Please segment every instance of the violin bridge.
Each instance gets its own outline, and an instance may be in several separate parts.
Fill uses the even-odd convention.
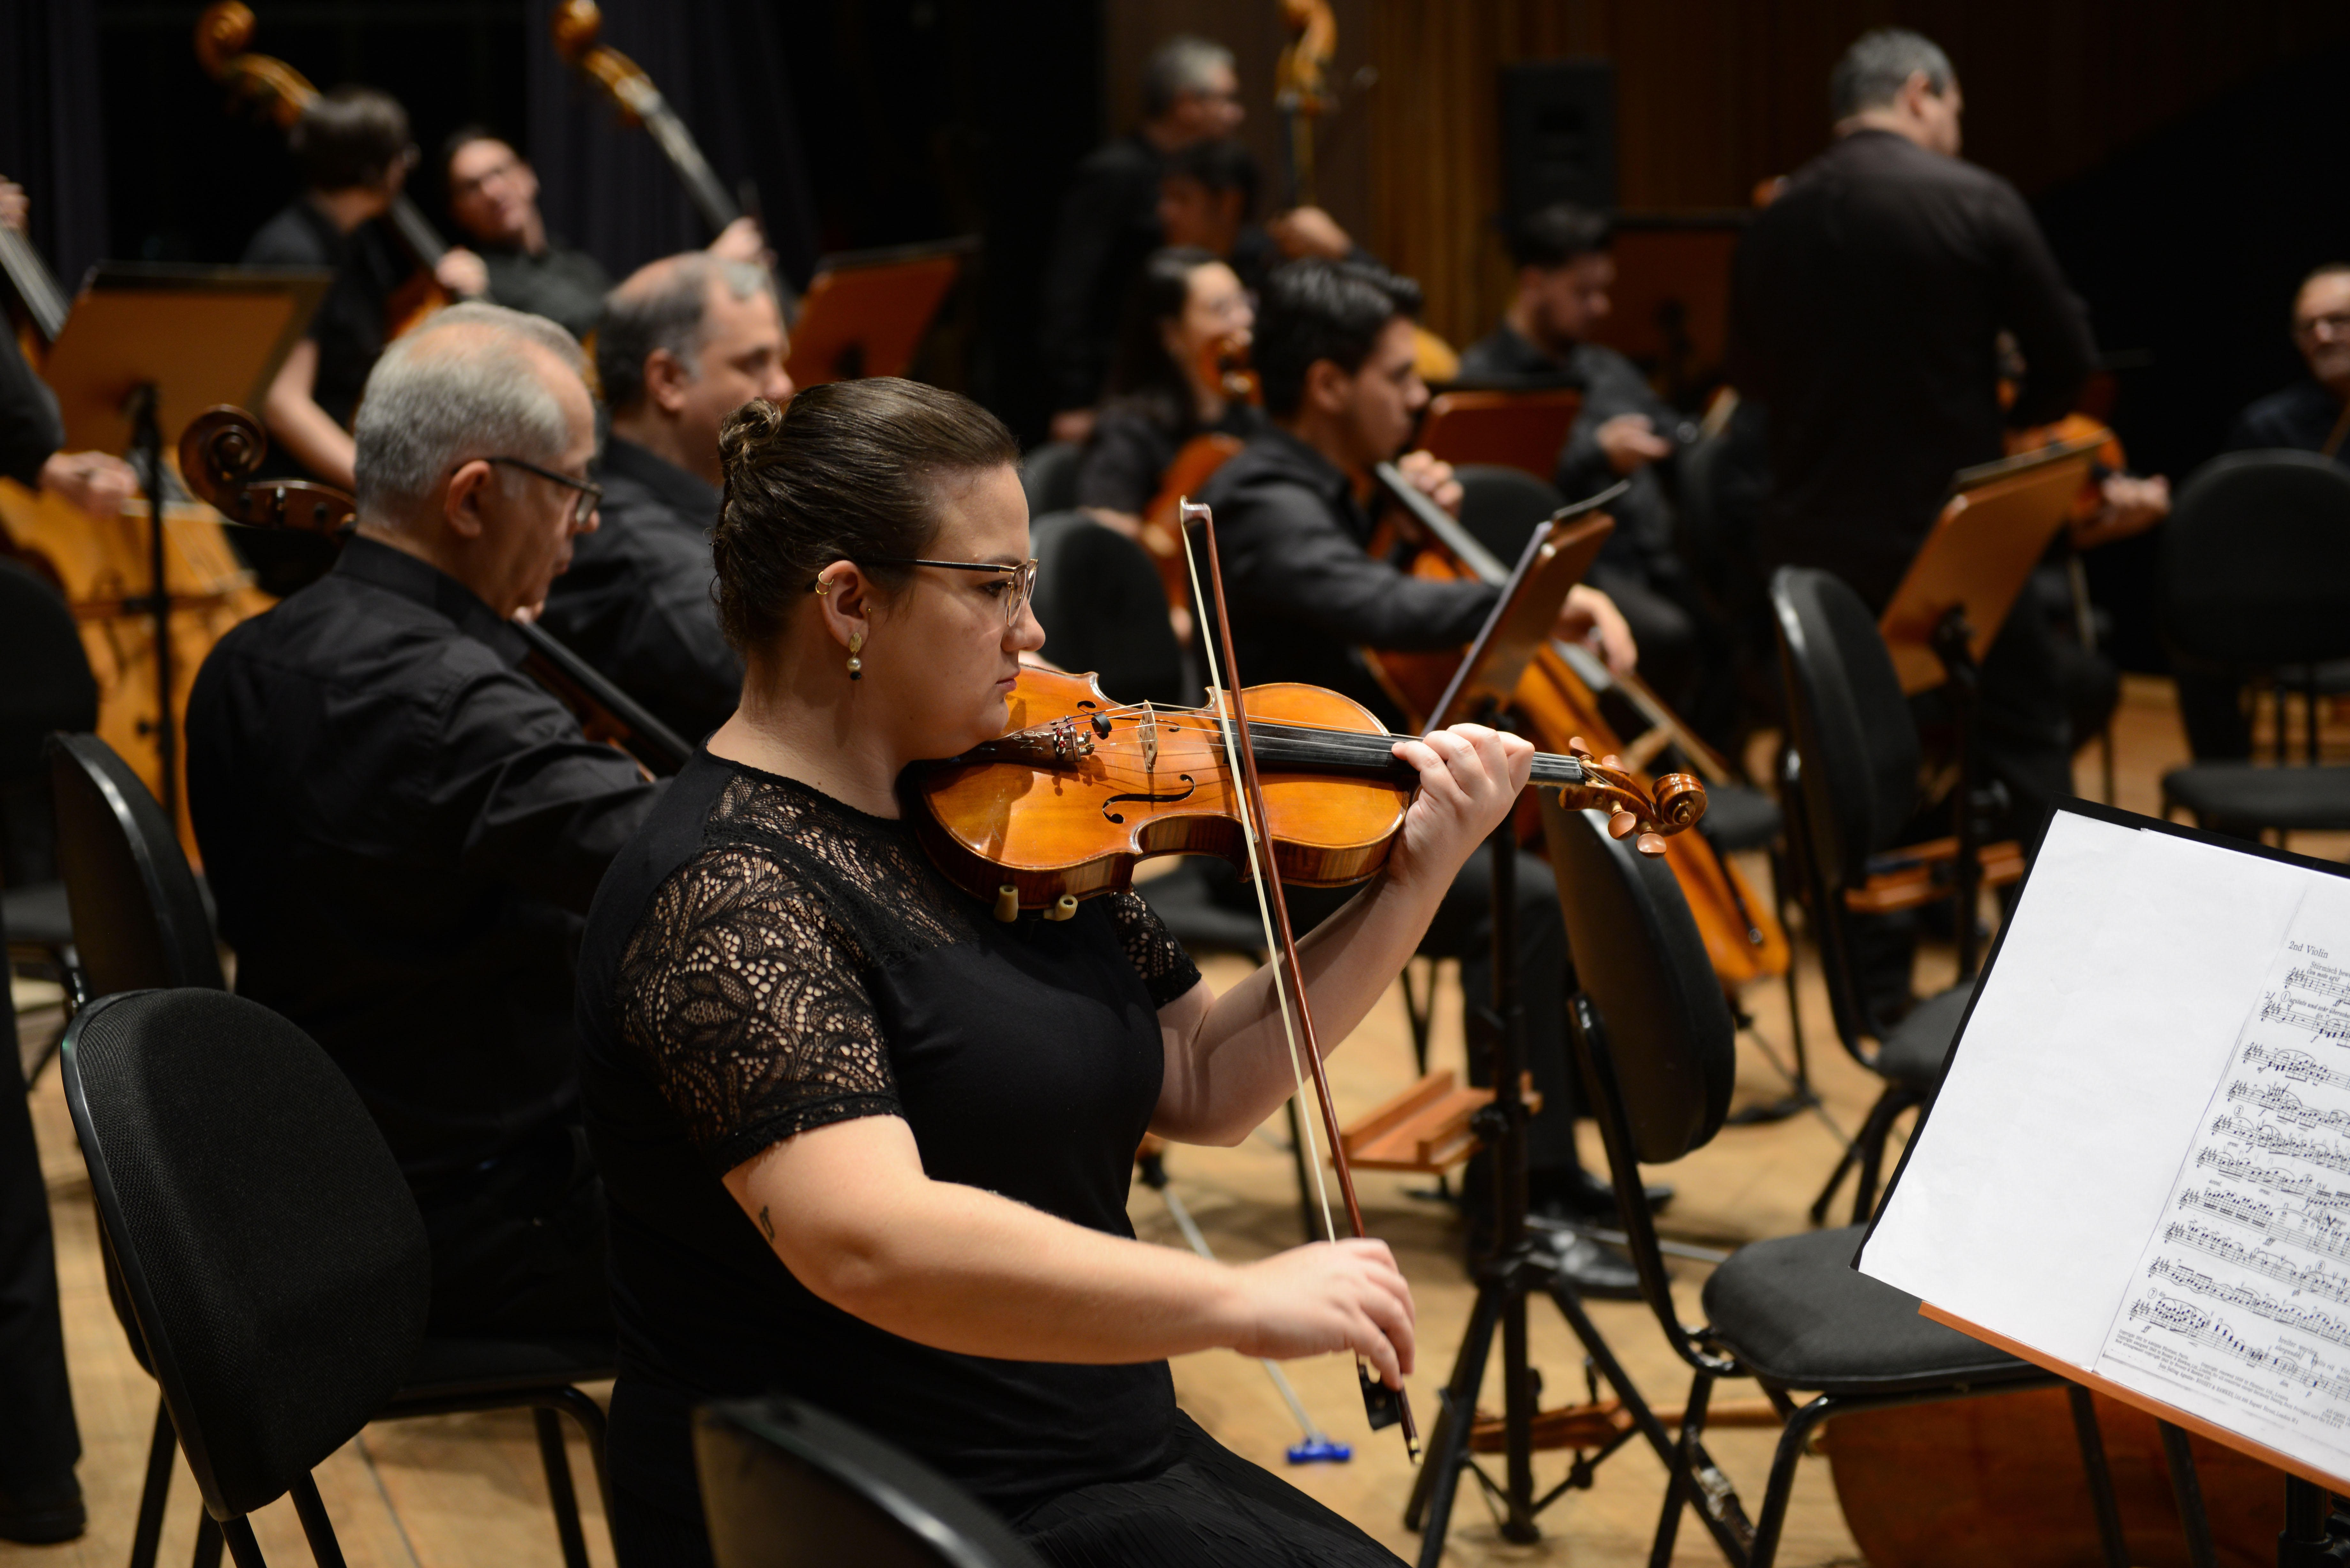
[[[1137,733],[1141,746],[1146,772],[1155,772],[1159,751],[1159,732],[1155,709],[1148,700],[1141,704],[1142,716],[1137,724]]]

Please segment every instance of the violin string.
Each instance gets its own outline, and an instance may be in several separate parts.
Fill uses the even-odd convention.
[[[1416,737],[1345,730],[1288,722],[1252,718],[1252,734],[1261,756],[1266,754],[1265,740],[1302,747],[1327,747],[1326,754],[1313,758],[1295,749],[1280,754],[1284,757],[1335,762],[1376,762],[1391,759],[1394,742]],[[1231,720],[1204,709],[1153,709],[1149,712],[1159,720],[1183,718],[1204,722],[1211,720],[1218,730],[1228,732],[1233,729]],[[1572,768],[1576,775],[1563,782],[1580,783],[1580,758],[1539,753],[1534,760],[1535,771],[1542,774],[1546,763],[1555,768]],[[1110,719],[1140,715],[1146,711],[1140,704],[1123,704],[1097,711],[1101,717]],[[1050,726],[1039,723],[1014,735],[1037,734]]]
[[[1314,1129],[1313,1107],[1309,1104],[1303,1057],[1290,1008],[1267,888],[1272,875],[1271,846],[1261,845],[1245,800],[1240,813],[1262,927],[1268,944],[1268,960],[1293,1073],[1296,1134],[1304,1142],[1307,1166],[1314,1172],[1315,1193],[1326,1237],[1334,1246],[1338,1237]],[[1242,776],[1237,742],[1237,727],[1227,721],[1220,723],[1229,775],[1236,787]],[[1180,530],[1195,606],[1205,606],[1197,557],[1188,526]],[[1222,690],[1213,637],[1201,637],[1212,689]]]

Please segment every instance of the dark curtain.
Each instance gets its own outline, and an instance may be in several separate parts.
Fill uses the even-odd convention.
[[[107,202],[96,11],[88,0],[0,0],[0,172],[26,188],[31,201],[30,236],[70,296],[87,270],[107,254]]]
[[[772,6],[758,0],[604,0],[601,39],[641,66],[692,133],[723,183],[733,192],[747,178],[755,187],[763,223],[782,271],[795,286],[806,286],[818,252],[813,202],[784,59],[782,29]],[[542,181],[541,206],[551,230],[595,256],[618,277],[657,257],[703,245],[712,237],[687,199],[681,182],[649,133],[621,123],[606,96],[546,47],[527,50],[527,152]],[[554,0],[535,0],[530,19],[533,41],[546,38]]]

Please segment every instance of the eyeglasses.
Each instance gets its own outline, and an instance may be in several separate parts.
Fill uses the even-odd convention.
[[[1006,624],[1015,623],[1032,594],[1039,564],[1035,557],[1016,566],[993,563],[978,563],[891,557],[872,557],[863,564],[939,567],[957,570],[1010,574],[1009,590],[1003,597]]]
[[[574,511],[574,522],[584,525],[598,510],[603,493],[599,485],[573,478],[525,460],[509,456],[488,456],[478,461],[517,468],[578,493]]]

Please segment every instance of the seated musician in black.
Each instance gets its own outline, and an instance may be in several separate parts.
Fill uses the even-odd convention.
[[[546,317],[583,339],[596,327],[612,283],[600,262],[550,233],[538,204],[539,183],[533,167],[503,136],[483,125],[466,125],[443,142],[442,164],[450,214],[459,229],[471,238],[484,264],[486,297],[497,304]],[[765,241],[755,219],[735,219],[709,248],[713,256],[763,264]]]
[[[1076,479],[1077,503],[1113,527],[1133,535],[1179,452],[1196,436],[1211,431],[1246,439],[1264,427],[1262,411],[1231,392],[1210,359],[1226,344],[1244,355],[1253,319],[1253,307],[1233,270],[1205,249],[1172,247],[1152,254],[1129,306],[1107,397],[1081,458]]]
[[[1324,209],[1310,205],[1293,206],[1262,224],[1255,221],[1260,181],[1256,161],[1244,144],[1232,138],[1218,138],[1187,146],[1168,158],[1159,188],[1159,216],[1169,246],[1200,246],[1228,263],[1252,296],[1260,294],[1272,272],[1286,261],[1309,257],[1377,264]]]
[[[1404,718],[1366,665],[1359,649],[1458,649],[1471,641],[1496,601],[1497,588],[1478,581],[1419,579],[1367,553],[1373,524],[1357,497],[1358,483],[1402,447],[1430,396],[1414,366],[1413,320],[1420,295],[1413,281],[1351,264],[1300,261],[1275,273],[1263,300],[1253,352],[1274,428],[1219,470],[1199,497],[1212,507],[1243,681],[1300,681],[1343,691],[1397,729]],[[1521,857],[1519,923],[1532,1067],[1546,1105],[1530,1126],[1535,1210],[1565,1218],[1615,1213],[1613,1189],[1582,1170],[1573,1140],[1575,1096],[1565,1013],[1565,931],[1554,880],[1542,861]],[[1473,1040],[1481,1038],[1474,1008],[1490,994],[1489,866],[1474,857],[1444,901],[1423,951],[1460,959]],[[1628,670],[1637,656],[1632,637],[1604,594],[1578,585],[1563,608],[1557,635],[1579,639],[1597,630],[1611,665]],[[1565,1268],[1587,1293],[1636,1294],[1629,1265],[1577,1237],[1562,1242]],[[1401,466],[1442,505],[1457,507],[1461,492],[1448,467],[1414,452]],[[1295,905],[1309,919],[1325,902],[1302,891]]]
[[[754,401],[725,427],[726,504],[714,538],[722,617],[748,669],[743,706],[678,778],[602,886],[583,947],[578,987],[590,1132],[608,1187],[620,1357],[608,1447],[620,1560],[674,1567],[709,1562],[687,1424],[697,1402],[784,1389],[906,1448],[998,1510],[1055,1564],[1393,1564],[1387,1551],[1321,1506],[1216,1444],[1175,1407],[1166,1356],[1211,1346],[1278,1356],[1357,1351],[1391,1385],[1414,1364],[1411,1294],[1383,1242],[1345,1240],[1233,1268],[1133,1239],[1125,1204],[1143,1134],[1225,1145],[1243,1139],[1290,1094],[1293,1070],[1263,972],[1218,999],[1139,896],[1092,898],[1068,921],[1002,920],[937,872],[906,823],[903,770],[999,735],[1022,657],[1045,639],[1027,607],[1029,535],[1013,437],[960,395],[890,378],[816,386],[784,409]],[[1384,873],[1302,945],[1324,1039],[1342,1041],[1392,982],[1459,867],[1524,784],[1530,747],[1468,725],[1395,747],[1421,780]]]
[[[1556,462],[1553,482],[1569,502],[1585,500],[1625,479],[1631,488],[1607,508],[1618,524],[1590,578],[1614,600],[1639,639],[1644,673],[1671,705],[1687,708],[1694,697],[1700,638],[1686,574],[1675,552],[1673,506],[1658,471],[1678,450],[1670,435],[1683,419],[1653,390],[1638,368],[1618,351],[1590,340],[1593,330],[1609,314],[1616,271],[1609,221],[1601,214],[1563,202],[1540,209],[1512,226],[1508,244],[1518,270],[1515,292],[1496,330],[1461,352],[1460,381],[1479,386],[1568,386],[1581,390],[1583,403]]]
[[[187,718],[189,804],[226,940],[237,952],[236,989],[299,1023],[338,1061],[369,1109],[418,1198],[432,1246],[434,1331],[493,1334],[609,1332],[600,1191],[582,1141],[571,991],[575,949],[598,880],[650,809],[657,791],[626,756],[585,737],[572,714],[518,670],[525,650],[509,618],[539,602],[593,515],[594,415],[577,345],[550,321],[472,303],[441,312],[388,349],[369,380],[357,427],[359,528],[329,574],[224,637],[198,672]]]
[[[718,433],[723,417],[751,399],[787,400],[794,390],[785,367],[789,347],[766,269],[696,252],[649,263],[611,293],[596,337],[596,367],[610,415],[610,434],[601,459],[602,526],[581,543],[548,598],[544,625],[688,741],[704,736],[734,711],[742,669],[720,631],[712,599],[709,534],[718,516]]]

